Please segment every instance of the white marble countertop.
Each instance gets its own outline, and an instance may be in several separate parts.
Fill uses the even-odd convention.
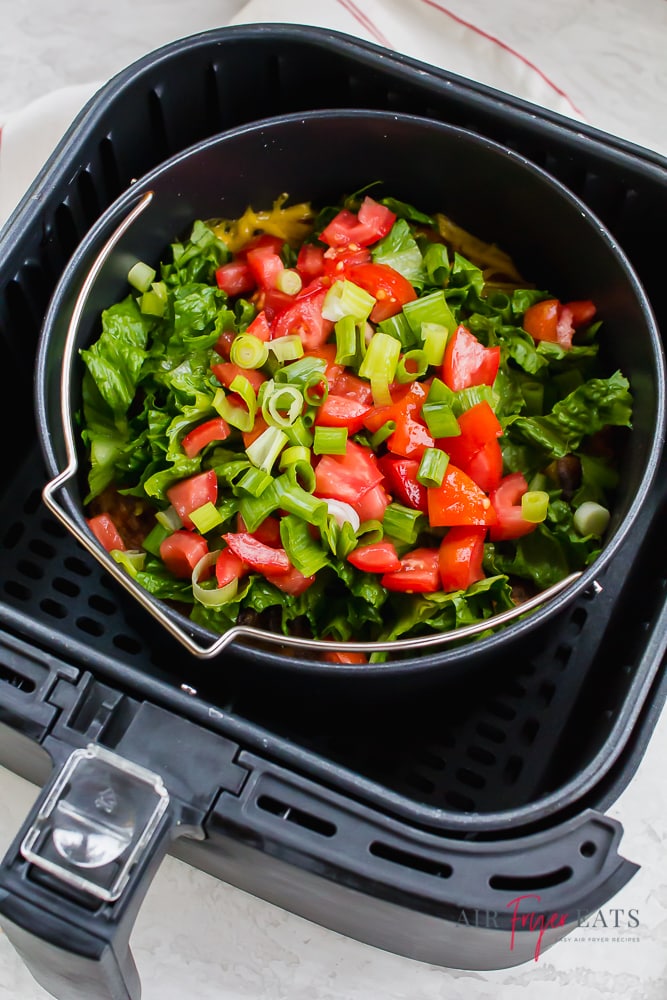
[[[554,1000],[566,991],[577,1000],[663,1000],[667,993],[667,794],[663,773],[667,754],[667,715],[663,714],[636,776],[608,813],[624,824],[621,853],[641,866],[637,875],[610,901],[593,926],[584,927],[542,955],[539,961],[504,971],[479,973],[445,970],[388,954],[341,936],[223,884],[169,857],[163,864],[141,910],[131,942],[142,980],[144,1000],[223,1000],[376,1000],[445,1000],[518,1000],[538,990],[542,1000]],[[667,0],[504,0],[448,0],[447,10],[519,51],[561,87],[590,124],[667,154]],[[105,80],[148,51],[177,37],[226,24],[246,6],[239,0],[144,0],[117,0],[112,4],[74,0],[0,0],[0,120],[59,88]],[[23,820],[38,790],[0,767],[0,854],[4,851]],[[0,933],[0,1000],[40,1000],[48,995],[35,983],[4,936]],[[280,20],[290,5],[264,3],[265,20]],[[353,3],[339,3],[349,14],[359,10]]]

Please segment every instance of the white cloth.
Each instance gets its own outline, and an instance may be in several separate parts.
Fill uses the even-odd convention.
[[[317,0],[285,0],[278,11],[273,0],[251,0],[231,19],[230,24],[279,23],[304,24],[336,30],[372,42],[574,118],[581,117],[573,101],[536,66],[502,39],[456,15],[434,0]],[[97,80],[86,84],[57,89],[0,121],[0,226],[5,222],[52,152],[57,143],[78,113],[105,81]]]

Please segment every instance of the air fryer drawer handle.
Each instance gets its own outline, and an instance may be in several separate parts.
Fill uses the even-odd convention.
[[[178,827],[178,812],[159,776],[95,744],[74,752],[44,790],[0,866],[0,925],[38,983],[59,1000],[140,1000],[140,981],[129,946],[130,934],[143,898]]]

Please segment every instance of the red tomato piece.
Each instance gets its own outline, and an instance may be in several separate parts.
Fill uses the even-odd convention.
[[[257,284],[254,274],[245,261],[236,259],[219,266],[215,273],[216,282],[219,288],[232,297],[253,291]]]
[[[254,336],[264,342],[268,342],[271,337],[270,327],[266,311],[263,309],[257,313],[257,314],[247,328],[245,332]]]
[[[263,311],[265,312],[268,323],[272,325],[276,317],[295,304],[295,296],[291,295],[276,288],[268,288],[264,293],[262,297]]]
[[[209,552],[206,540],[202,536],[190,531],[181,529],[164,538],[160,546],[160,557],[169,571],[179,579],[189,579],[199,560]]]
[[[315,495],[340,500],[354,505],[361,497],[380,483],[383,477],[374,454],[371,449],[348,440],[346,444],[345,455],[321,455],[315,468]]]
[[[503,454],[497,439],[491,439],[469,460],[464,470],[471,478],[484,492],[488,493],[499,486],[502,478],[503,468]]]
[[[449,454],[451,462],[466,473],[486,492],[498,485],[502,474],[502,454],[497,438],[502,435],[502,427],[491,407],[485,400],[462,412],[457,421],[461,435],[438,439],[436,445]]]
[[[219,356],[229,360],[232,341],[237,337],[236,331],[230,330],[231,331],[226,331],[220,335],[214,349]]]
[[[347,427],[350,434],[357,433],[363,426],[364,418],[373,406],[362,403],[350,397],[334,395],[330,393],[317,410],[315,424],[320,426],[335,427]]]
[[[261,523],[252,533],[253,537],[265,544],[274,547],[281,547],[280,520],[276,517],[268,516]],[[246,532],[247,529],[240,514],[237,517],[237,532]]]
[[[350,501],[350,504],[359,516],[361,522],[374,520],[381,521],[383,520],[386,508],[391,500],[382,484],[378,484],[366,492],[355,501]]]
[[[496,515],[496,522],[489,530],[489,540],[498,541],[518,538],[531,532],[537,527],[536,523],[525,520],[522,513],[521,498],[528,489],[528,485],[522,473],[518,472],[505,476],[498,487],[490,492],[490,500]]]
[[[226,549],[221,550],[216,560],[215,566],[216,578],[218,587],[222,587],[232,582],[233,579],[240,579],[248,569],[241,559],[230,549]]]
[[[316,244],[304,243],[300,248],[297,257],[296,264],[296,268],[304,283],[308,284],[315,279],[320,277],[324,272],[324,249]]]
[[[455,392],[478,384],[492,385],[496,377],[500,361],[500,347],[485,347],[464,325],[459,325],[447,342],[442,368],[442,378],[446,385]]]
[[[217,499],[218,484],[215,471],[211,469],[175,483],[166,492],[166,496],[177,512],[185,528],[194,530],[194,525],[189,516],[190,513],[208,502],[215,503]]]
[[[340,376],[344,371],[344,366],[336,363],[335,358],[336,358],[337,348],[335,343],[325,343],[317,347],[304,351],[304,357],[318,358],[324,361],[326,365],[324,375],[328,383],[331,391],[332,385]]]
[[[572,324],[575,330],[590,323],[594,318],[596,314],[596,307],[592,300],[573,300],[565,303],[565,306],[570,312],[572,316]]]
[[[211,371],[222,385],[229,389],[234,380],[238,376],[243,376],[249,381],[256,393],[262,383],[268,378],[259,369],[246,369],[232,362],[222,362],[211,365]]]
[[[354,243],[341,247],[331,246],[324,253],[324,277],[331,280],[347,277],[348,271],[356,265],[371,262],[371,251],[366,247],[361,247]]]
[[[326,650],[322,657],[328,662],[346,665],[362,665],[368,662],[367,655],[360,651],[348,651]]]
[[[389,233],[396,219],[396,214],[387,207],[378,202],[371,197],[366,195],[363,200],[358,211],[358,218],[360,222],[374,230],[377,235],[376,239],[380,239]]]
[[[496,514],[487,494],[465,473],[450,462],[442,482],[439,487],[429,487],[427,491],[429,520],[432,527],[462,525],[488,525],[496,523]]]
[[[292,565],[284,549],[271,546],[260,541],[248,532],[238,532],[236,533],[226,533],[222,537],[232,551],[247,566],[263,574],[282,575],[288,573]]]
[[[339,396],[346,396],[368,405],[372,411],[373,398],[372,389],[370,383],[347,371],[341,368],[340,374],[336,374],[330,378],[328,372],[327,375],[330,385],[330,392]]]
[[[382,414],[380,409],[374,418],[371,414],[371,421],[380,420],[378,426],[382,426],[388,418],[396,423],[396,430],[387,438],[387,447],[393,453],[409,458],[421,458],[426,448],[434,446],[434,441],[420,415],[422,406],[428,394],[428,388],[422,383],[415,381],[409,385],[401,397],[388,408],[389,412]]]
[[[370,314],[370,319],[374,322],[378,323],[395,315],[401,310],[406,303],[417,299],[417,294],[411,283],[399,272],[387,264],[381,263],[366,263],[347,268],[347,278],[365,290],[377,300]]]
[[[115,524],[109,514],[105,513],[101,513],[86,520],[90,529],[98,541],[108,553],[114,550],[126,550],[126,546]]]
[[[523,329],[531,335],[534,340],[557,343],[566,350],[572,346],[572,338],[576,328],[575,314],[580,324],[589,321],[581,317],[589,316],[590,310],[589,305],[593,307],[593,315],[596,310],[592,303],[579,303],[575,302],[564,305],[557,299],[548,299],[535,303],[526,310],[523,319]]]
[[[254,276],[256,285],[263,289],[274,288],[278,276],[284,269],[284,264],[279,254],[269,247],[259,247],[248,252],[246,257],[247,265]]]
[[[379,466],[385,478],[387,488],[394,498],[403,505],[427,513],[428,508],[427,489],[416,479],[420,463],[418,459],[409,459],[389,453],[379,459]]]
[[[387,590],[411,593],[433,593],[441,590],[438,549],[422,547],[412,550],[400,559],[400,569],[384,574],[381,578],[381,583]]]
[[[260,413],[257,413],[251,430],[246,432],[242,432],[242,437],[245,449],[247,450],[250,446],[267,428],[269,426]]]
[[[377,542],[359,546],[347,555],[347,560],[354,566],[362,571],[374,573],[385,573],[399,569],[401,565],[394,544],[387,540]]]
[[[204,422],[191,430],[182,438],[181,445],[186,455],[191,458],[198,454],[206,445],[214,441],[221,441],[228,437],[231,431],[230,427],[223,418],[217,417]]]
[[[235,258],[245,259],[250,251],[261,249],[269,249],[278,254],[284,245],[285,240],[279,236],[264,232],[254,236],[236,251]]]
[[[265,573],[266,579],[280,590],[293,596],[298,596],[306,590],[315,582],[316,575],[306,576],[299,571],[296,567],[290,566],[289,570],[285,573],[278,574],[274,573]]]
[[[272,325],[272,338],[297,334],[301,339],[305,350],[309,351],[320,347],[325,344],[334,328],[334,323],[322,317],[322,308],[327,289],[319,286],[313,290],[301,294],[294,299],[291,305],[277,315]]]
[[[367,246],[377,241],[387,235],[394,223],[396,216],[392,211],[366,195],[357,214],[347,209],[342,209],[330,222],[320,234],[319,239],[330,246],[346,246],[352,243],[362,246]]]
[[[482,566],[484,551],[484,541],[487,529],[482,526],[461,526],[450,527],[441,543],[439,551],[439,569],[442,588],[445,592],[464,590],[485,576]]]

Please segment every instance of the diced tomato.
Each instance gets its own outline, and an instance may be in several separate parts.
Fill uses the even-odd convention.
[[[216,353],[227,360],[229,360],[231,347],[232,344],[237,335],[235,331],[231,330],[222,333],[215,345],[215,349]]]
[[[498,487],[490,493],[490,500],[496,515],[496,523],[489,528],[489,540],[498,541],[518,538],[531,532],[537,527],[536,523],[528,521],[523,517],[521,505],[521,498],[528,488],[526,480],[522,473],[516,472],[505,476]]]
[[[280,520],[276,517],[268,516],[261,523],[251,534],[259,541],[267,545],[274,547],[280,547],[281,543],[280,526]],[[237,532],[246,532],[247,530],[240,513],[237,518]]]
[[[332,321],[324,319],[322,315],[322,308],[327,289],[323,287],[319,287],[314,290],[296,297],[290,306],[278,314],[272,324],[272,334],[273,338],[296,334],[300,337],[306,352],[324,345],[333,330],[334,325]]]
[[[440,486],[427,488],[429,522],[432,527],[462,525],[488,525],[496,523],[496,514],[487,494],[465,473],[450,462]]]
[[[344,246],[353,243],[366,247],[387,235],[396,219],[396,215],[389,209],[366,195],[357,214],[347,209],[341,210],[331,221],[320,234],[319,239],[330,246]]]
[[[344,455],[321,455],[315,468],[315,495],[341,500],[354,505],[361,497],[380,483],[383,477],[373,451],[348,439]]]
[[[284,549],[271,546],[260,541],[248,532],[224,533],[223,539],[238,558],[249,567],[263,574],[282,575],[287,573],[292,566]]]
[[[390,420],[396,424],[396,430],[387,438],[387,447],[392,453],[409,458],[420,458],[427,447],[433,447],[434,441],[420,415],[422,406],[428,394],[428,389],[423,383],[415,381],[407,386],[394,403],[386,407],[377,408],[366,416],[364,423],[366,427],[372,433]]]
[[[294,566],[290,566],[289,570],[285,573],[265,573],[266,579],[283,592],[287,593],[293,596],[298,596],[307,590],[315,581],[316,575],[306,576],[303,574]]]
[[[487,529],[482,526],[462,526],[450,527],[441,543],[439,551],[439,569],[442,588],[445,592],[464,590],[485,576],[482,566],[484,551],[484,541]]]
[[[400,559],[400,569],[384,574],[381,579],[381,583],[387,590],[411,593],[433,593],[441,590],[438,549],[423,547],[412,550]]]
[[[491,407],[485,400],[467,409],[460,415],[457,421],[461,433],[459,435],[438,439],[436,445],[449,454],[452,463],[465,472],[486,492],[498,485],[502,474],[502,454],[497,438],[502,435],[502,427]]]
[[[464,470],[470,477],[484,492],[488,493],[499,486],[502,478],[503,468],[503,455],[498,439],[492,439],[487,442],[468,462]]]
[[[367,263],[350,267],[347,271],[347,277],[353,282],[368,292],[377,300],[370,314],[370,319],[374,322],[378,323],[400,312],[405,304],[416,299],[417,294],[410,281],[399,272],[387,264],[381,263]]]
[[[347,371],[341,370],[340,374],[333,375],[333,378],[329,378],[331,392],[339,396],[346,396],[368,405],[372,407],[373,399],[372,389],[370,383]]]
[[[399,569],[401,564],[394,545],[388,539],[360,546],[347,555],[347,560],[354,566],[362,571],[374,573],[385,573]]]
[[[316,358],[324,361],[326,365],[324,375],[332,391],[332,385],[340,376],[344,371],[344,366],[335,362],[337,350],[336,343],[325,343],[317,347],[304,351],[304,357]]]
[[[378,464],[385,478],[387,489],[397,501],[404,505],[426,513],[428,509],[427,489],[416,479],[420,463],[418,459],[409,459],[389,453],[380,458]]]
[[[316,425],[331,427],[347,427],[349,434],[357,433],[363,426],[364,418],[371,409],[371,405],[362,403],[350,397],[335,395],[330,393],[318,408],[315,421]]]
[[[245,449],[247,450],[254,441],[266,430],[269,425],[264,419],[261,413],[258,412],[255,417],[254,423],[252,429],[246,432],[242,432],[242,436]]]
[[[446,385],[454,391],[478,385],[492,385],[496,377],[500,361],[500,347],[485,347],[464,325],[459,325],[447,342],[442,368],[442,378]]]
[[[368,658],[366,654],[360,651],[348,651],[328,650],[324,652],[323,657],[327,662],[336,663],[343,665],[362,665],[368,663]]]
[[[337,278],[346,278],[350,269],[357,265],[371,261],[371,251],[366,247],[362,247],[355,243],[339,247],[333,246],[328,248],[324,253],[324,277],[332,281]]]
[[[216,560],[215,566],[216,578],[218,587],[222,587],[228,584],[234,579],[240,579],[248,569],[241,559],[229,548],[226,548],[221,550]]]
[[[271,333],[268,318],[265,309],[261,309],[257,314],[247,328],[245,332],[254,336],[264,342],[268,342],[271,338]]]
[[[262,383],[266,381],[267,377],[264,373],[257,369],[246,369],[232,362],[222,362],[211,365],[211,370],[220,383],[224,386],[229,389],[237,376],[243,376],[249,381],[256,393]]]
[[[297,257],[296,264],[296,268],[305,284],[309,283],[315,279],[320,277],[324,272],[324,248],[315,244],[309,243],[304,243],[300,248]]]
[[[214,441],[221,441],[228,437],[231,431],[230,427],[223,418],[217,417],[201,423],[186,434],[181,441],[181,445],[186,455],[191,458],[198,454],[206,445]]]
[[[194,569],[201,558],[208,553],[208,546],[206,541],[202,536],[187,530],[180,529],[164,539],[160,545],[160,556],[166,567],[172,574],[180,579],[189,579]]]
[[[565,303],[565,307],[569,309],[572,317],[572,324],[576,330],[585,325],[589,324],[594,318],[597,310],[595,304],[590,300],[573,300]]]
[[[273,324],[277,316],[293,306],[296,300],[295,296],[281,291],[276,288],[269,288],[263,293],[262,300],[263,310],[269,325]]]
[[[576,328],[589,322],[595,314],[595,307],[591,300],[572,301],[564,305],[557,299],[551,298],[535,303],[525,311],[522,326],[535,340],[557,343],[566,350],[572,346],[572,339]]]
[[[349,503],[359,516],[361,522],[374,520],[378,521],[382,521],[387,507],[392,500],[382,485],[378,484],[366,492],[356,500]]]
[[[216,282],[219,288],[232,297],[253,291],[257,284],[256,279],[252,271],[244,260],[235,259],[220,266],[215,273]]]
[[[276,253],[280,252],[285,244],[285,240],[279,236],[264,232],[254,236],[236,251],[235,258],[245,259],[251,251],[261,249],[269,249]]]
[[[269,247],[261,247],[249,251],[246,256],[247,265],[254,276],[256,285],[263,289],[275,288],[278,275],[284,270],[284,264],[279,254]]]
[[[185,528],[193,529],[194,525],[189,516],[190,513],[208,502],[215,503],[217,499],[218,486],[216,472],[211,469],[175,483],[166,492],[166,496],[177,512]]]
[[[108,553],[114,550],[126,550],[126,546],[115,524],[109,514],[105,513],[101,513],[86,520],[90,529],[99,542]]]

